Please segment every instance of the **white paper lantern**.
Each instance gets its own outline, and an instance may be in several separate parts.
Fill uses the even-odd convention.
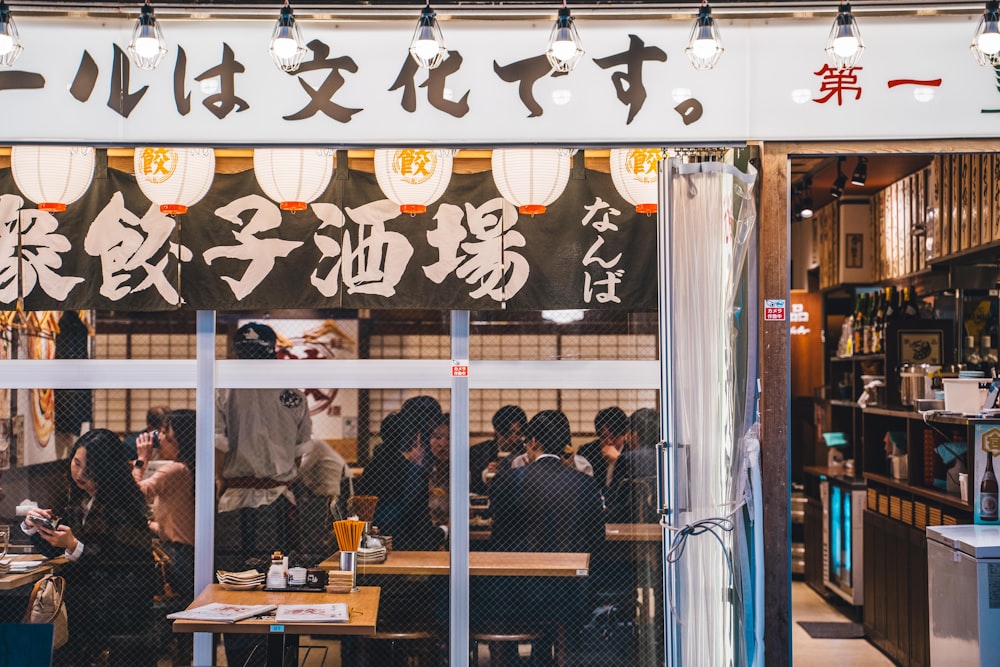
[[[158,205],[162,213],[169,215],[180,215],[203,198],[210,188],[214,178],[215,168],[215,157],[213,148],[197,147],[137,147],[134,152],[134,172],[139,188],[152,203]]]
[[[664,152],[658,148],[618,148],[610,150],[610,168],[613,182],[619,194],[626,200],[635,206],[636,212],[651,215],[657,212],[658,191],[657,182],[658,163]]]
[[[65,146],[13,146],[11,152],[12,175],[19,190],[41,210],[51,212],[65,211],[67,205],[76,201],[87,191],[92,181],[95,167],[95,150],[91,147]]]
[[[575,152],[562,149],[495,149],[492,153],[491,163],[494,181],[504,199],[517,206],[521,214],[532,215],[544,213],[547,206],[556,200],[562,193],[567,185],[571,168],[571,155]]]
[[[428,206],[440,198],[449,185],[452,173],[453,153],[449,150],[419,149],[381,149],[374,151],[374,168],[378,184],[387,198],[399,205],[401,212],[412,215],[425,213]]]
[[[310,148],[308,149],[255,149],[253,156],[254,173],[258,184],[267,196],[278,202],[281,210],[296,211],[303,211],[326,190],[332,177],[335,164],[334,152],[329,149]]]

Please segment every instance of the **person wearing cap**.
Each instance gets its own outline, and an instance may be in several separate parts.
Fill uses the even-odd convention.
[[[311,440],[311,420],[305,395],[297,389],[265,388],[242,388],[217,391],[215,437],[217,476],[220,488],[216,529],[217,566],[223,569],[242,570],[252,567],[278,549],[287,554],[295,542],[290,530],[289,514],[296,500],[289,487],[297,475],[296,447]],[[239,327],[234,336],[234,348],[239,359],[276,359],[276,334],[271,327],[254,321]]]

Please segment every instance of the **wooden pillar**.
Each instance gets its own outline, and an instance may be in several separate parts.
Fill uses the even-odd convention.
[[[761,314],[759,361],[761,384],[760,402],[764,557],[764,586],[765,618],[757,620],[764,623],[764,658],[768,667],[783,667],[791,665],[790,511],[790,450],[789,429],[790,407],[790,337],[789,320],[766,322]],[[784,145],[765,145],[761,152],[760,190],[759,303],[756,307],[762,309],[765,299],[784,299],[788,310],[790,295],[790,235],[788,221],[788,156]]]

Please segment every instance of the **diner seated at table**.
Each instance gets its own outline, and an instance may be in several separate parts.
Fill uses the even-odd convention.
[[[30,510],[21,526],[39,551],[49,557],[64,555],[68,561],[59,571],[66,581],[65,600],[69,622],[69,642],[55,653],[53,664],[59,666],[89,667],[106,649],[110,649],[108,665],[133,667],[155,663],[155,652],[116,650],[114,636],[140,637],[150,626],[153,596],[158,584],[152,552],[152,534],[147,525],[147,505],[131,474],[131,453],[116,434],[106,429],[95,429],[86,433],[74,443],[70,463],[70,476],[73,482],[68,506],[57,510],[46,508]],[[45,527],[45,520],[55,521],[60,520],[53,530]]]
[[[429,479],[428,472],[430,437],[442,416],[440,405],[431,396],[418,396],[405,401],[399,412],[386,417],[382,424],[382,441],[355,487],[357,494],[377,496],[378,500],[372,523],[382,535],[393,536],[393,550],[438,550],[445,544],[446,533],[431,521],[428,500]]]
[[[561,456],[572,441],[568,418],[559,410],[545,410],[533,416],[527,425],[525,447],[532,462],[523,467],[501,470],[491,484],[490,497],[493,518],[490,545],[491,551],[560,552],[597,553],[603,545],[605,529],[600,485],[595,479],[564,464]],[[497,622],[540,624],[550,634],[557,625],[567,632],[580,625],[587,601],[586,577],[572,579],[545,577],[499,581],[485,576],[473,581],[472,614],[474,624]],[[553,640],[552,634],[535,647],[545,653]]]
[[[500,469],[508,467],[510,460],[524,452],[524,430],[528,420],[523,409],[515,405],[504,405],[491,417],[495,437],[472,446],[469,453],[470,473],[470,492],[482,495],[487,493],[490,480]]]
[[[626,449],[618,459],[613,470],[612,482],[606,494],[608,523],[651,523],[659,520],[655,505],[657,476],[657,445],[660,440],[660,426],[658,413],[650,408],[640,408],[629,416],[626,434]]]

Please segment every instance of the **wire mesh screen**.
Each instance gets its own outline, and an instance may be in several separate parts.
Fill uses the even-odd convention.
[[[10,523],[15,548],[66,557],[71,642],[56,652],[58,665],[191,665],[191,635],[174,634],[166,615],[192,604],[194,591],[195,450],[210,446],[215,454],[213,569],[246,575],[253,583],[230,583],[236,589],[269,586],[273,553],[288,557],[288,568],[321,568],[329,591],[343,584],[339,542],[333,523],[356,516],[365,526],[355,553],[356,585],[381,587],[377,639],[302,637],[297,663],[307,666],[386,665],[401,657],[425,665],[447,665],[450,642],[448,552],[453,541],[450,484],[455,474],[469,475],[470,549],[496,553],[485,560],[503,572],[485,576],[474,559],[470,595],[471,664],[493,658],[565,660],[569,665],[662,664],[660,534],[656,521],[654,448],[658,439],[657,390],[608,387],[479,389],[469,392],[469,434],[452,432],[449,389],[373,387],[361,377],[355,385],[215,389],[215,438],[197,443],[196,389],[156,386],[146,378],[132,386],[125,372],[119,387],[96,389],[7,389],[0,396],[0,474],[8,495],[0,501],[0,523]],[[293,368],[307,368],[312,359],[449,360],[452,339],[448,312],[226,314],[217,316],[216,359],[277,359]],[[656,317],[651,313],[611,314],[589,311],[582,315],[533,313],[472,314],[470,361],[656,360]],[[188,360],[196,358],[195,320],[191,316],[90,312],[37,318],[54,326],[45,334],[10,336],[0,351],[5,358],[133,360]],[[264,663],[263,641],[229,634],[215,644],[215,665],[256,665]],[[31,516],[58,519],[64,528],[42,533],[18,511],[23,498],[38,503]],[[20,622],[30,586],[0,607],[0,621]],[[470,442],[468,471],[451,469],[455,441]]]

